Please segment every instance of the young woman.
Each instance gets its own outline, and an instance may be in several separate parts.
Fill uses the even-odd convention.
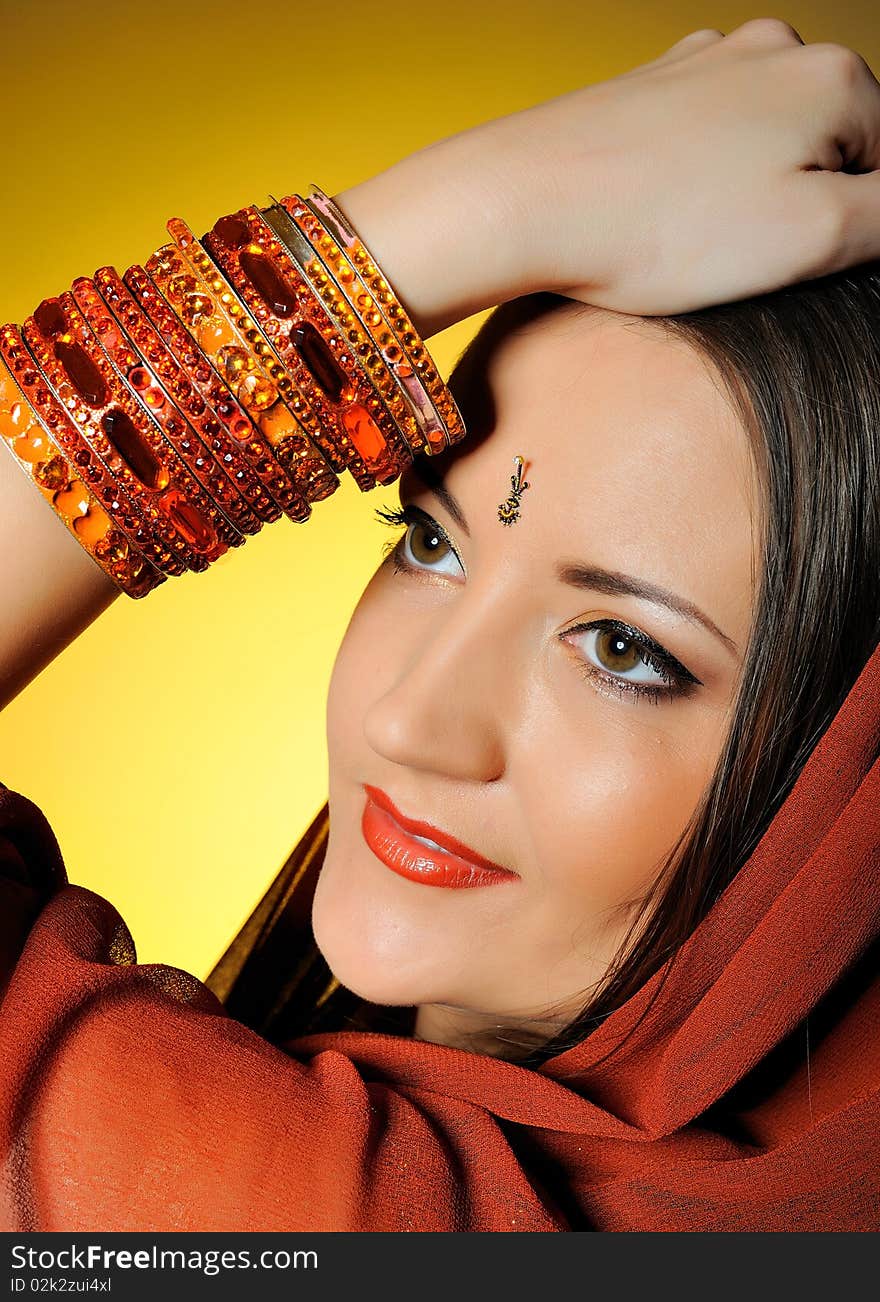
[[[5,989],[0,1025],[5,1229],[635,1230],[862,1230],[880,1227],[877,1054],[878,735],[880,282],[870,260],[880,255],[880,92],[871,72],[851,50],[803,43],[788,25],[761,19],[731,32],[696,31],[646,67],[442,141],[337,198],[425,336],[490,304],[499,304],[450,377],[469,435],[438,458],[417,457],[400,479],[399,535],[357,605],[336,660],[328,702],[329,802],[207,985],[172,968],[137,965],[125,925],[107,901],[67,883],[51,829],[24,796],[2,792]],[[17,470],[2,463],[3,675],[7,699],[114,598],[116,588],[61,528]]]

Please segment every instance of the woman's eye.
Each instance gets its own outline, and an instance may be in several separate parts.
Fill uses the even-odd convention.
[[[395,511],[379,510],[376,514],[391,526],[406,525],[406,532],[388,548],[396,568],[453,575],[463,573],[463,567],[446,533],[435,520],[419,508],[409,505]]]
[[[585,660],[583,667],[585,676],[597,679],[606,687],[620,694],[629,692],[652,701],[683,695],[700,685],[700,681],[674,657],[638,631],[612,620],[597,620],[568,630],[563,636],[568,641],[573,633],[579,634],[577,645]]]
[[[643,658],[642,650],[635,641],[614,628],[594,628],[586,639],[590,654],[599,668],[638,682],[647,683],[664,683],[669,681],[669,676],[665,677]]]

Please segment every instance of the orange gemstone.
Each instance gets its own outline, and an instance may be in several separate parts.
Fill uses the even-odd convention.
[[[13,439],[25,433],[33,422],[33,415],[29,407],[20,401],[12,403],[11,407],[0,410],[0,435],[8,439]]]
[[[285,317],[293,315],[297,309],[297,299],[295,291],[285,280],[278,268],[260,252],[248,249],[242,251],[239,256],[240,266],[243,273],[263,300],[276,316]]]
[[[202,293],[195,292],[186,296],[180,308],[180,314],[189,326],[196,324],[201,320],[210,317],[214,311],[214,303],[210,297]]]
[[[248,243],[250,239],[250,229],[246,220],[237,214],[230,214],[217,220],[212,228],[213,232],[227,247],[238,248]]]
[[[248,352],[243,348],[237,345],[232,345],[222,348],[217,355],[217,359],[223,366],[226,378],[230,381],[236,380],[250,369],[253,364]]]
[[[66,316],[57,298],[50,298],[42,301],[35,310],[33,315],[38,328],[44,336],[50,338],[64,333],[67,327]]]
[[[128,540],[117,530],[111,529],[107,534],[95,547],[95,552],[100,558],[113,564],[123,562],[128,559],[130,552]]]
[[[43,487],[54,491],[66,488],[70,480],[70,469],[64,457],[57,454],[48,461],[36,465],[33,472],[35,478]]]
[[[324,393],[333,401],[339,401],[348,381],[345,373],[339,365],[321,334],[311,322],[304,322],[290,329],[290,339],[315,381]]]
[[[346,409],[342,414],[343,424],[358,452],[368,464],[376,464],[384,454],[387,446],[384,437],[375,422],[364,407],[360,405],[355,405]]]
[[[64,489],[55,493],[53,499],[53,504],[63,515],[77,523],[80,517],[85,517],[90,510],[88,490],[83,482],[74,478]]]
[[[232,343],[236,338],[235,332],[227,321],[215,316],[205,320],[198,328],[198,339],[202,348],[209,353],[215,352],[223,346]]]
[[[104,346],[113,349],[122,346],[123,340],[115,321],[111,318],[106,316],[99,319],[94,328]]]
[[[59,339],[55,343],[55,354],[72,384],[84,400],[93,407],[102,407],[107,400],[107,388],[99,368],[80,344],[75,341]]]
[[[108,530],[110,523],[109,517],[98,507],[91,507],[75,518],[73,524],[74,531],[83,542],[94,547],[103,539]]]
[[[27,433],[15,439],[12,443],[12,449],[18,458],[33,464],[44,461],[52,455],[52,444],[46,435],[39,426],[32,426]]]
[[[148,272],[156,271],[169,275],[180,271],[182,264],[177,248],[172,243],[161,247],[156,253],[151,256],[146,266]]]
[[[175,275],[170,279],[167,286],[169,295],[172,299],[179,300],[188,294],[195,293],[198,288],[198,283],[192,275],[187,274]]]
[[[241,404],[250,409],[260,410],[270,406],[277,401],[279,395],[276,387],[265,377],[254,374],[250,374],[245,376],[236,389],[236,394]]]
[[[174,491],[163,498],[165,508],[175,528],[183,536],[193,549],[201,553],[207,553],[216,543],[216,536],[210,524],[194,506],[183,498],[178,492]]]
[[[282,402],[277,402],[273,407],[260,413],[259,418],[259,426],[261,431],[273,446],[283,437],[293,432],[298,432],[299,427],[294,417]]]

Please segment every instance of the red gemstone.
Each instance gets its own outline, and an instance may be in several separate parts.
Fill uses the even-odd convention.
[[[216,222],[213,228],[213,233],[227,246],[233,248],[240,247],[250,241],[250,232],[247,222],[235,214],[223,217]]]
[[[283,317],[292,315],[297,309],[297,300],[295,291],[285,283],[283,278],[273,263],[261,253],[245,249],[240,255],[240,263],[242,271],[264,301],[277,316]]]
[[[60,339],[55,342],[55,354],[71,382],[86,403],[94,407],[103,406],[107,400],[107,388],[99,369],[81,346],[74,341],[67,342]]]
[[[119,408],[114,408],[105,414],[102,420],[102,426],[108,438],[118,454],[129,467],[134,475],[149,489],[162,489],[168,484],[168,473],[150,448],[145,444],[129,416]]]
[[[42,301],[33,314],[35,322],[43,335],[50,338],[58,334],[63,334],[67,328],[66,316],[57,299],[50,298]]]
[[[333,401],[339,401],[347,383],[347,377],[340,367],[314,324],[307,322],[291,329],[290,338],[315,381],[327,396]]]

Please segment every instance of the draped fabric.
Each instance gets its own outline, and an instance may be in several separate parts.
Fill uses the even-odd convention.
[[[752,855],[683,945],[646,984],[584,1039],[536,1069],[375,1029],[353,995],[335,983],[308,932],[311,894],[326,844],[326,805],[206,983],[165,964],[139,965],[128,929],[109,901],[67,880],[59,848],[43,814],[22,795],[0,788],[0,1139],[0,1226],[3,1230],[864,1231],[880,1227],[880,647],[868,661]]]

